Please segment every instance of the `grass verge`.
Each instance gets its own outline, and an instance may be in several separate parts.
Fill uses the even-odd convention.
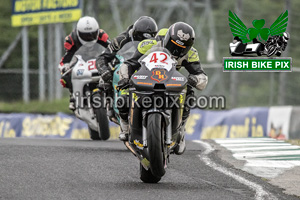
[[[68,97],[67,97],[60,100],[56,100],[52,101],[51,102],[47,101],[42,102],[37,100],[33,100],[28,103],[25,103],[21,101],[17,102],[0,102],[0,112],[5,113],[32,113],[36,113],[53,114],[58,112],[69,113],[70,115],[71,111],[68,109],[69,99]]]

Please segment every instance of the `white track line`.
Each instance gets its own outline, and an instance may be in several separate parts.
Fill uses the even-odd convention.
[[[300,147],[298,146],[292,145],[283,141],[274,141],[274,139],[269,139],[263,138],[256,140],[252,138],[248,138],[246,139],[235,139],[237,140],[229,139],[219,139],[215,140],[217,143],[231,151],[233,157],[239,160],[245,160],[246,162],[242,169],[257,176],[268,178],[273,178],[296,166],[300,166],[300,160],[298,160],[300,155]],[[239,145],[236,141],[242,142]]]
[[[277,161],[271,160],[248,160],[248,161],[245,166],[250,167],[269,167],[271,166],[273,168],[284,168],[288,169],[292,168],[296,166],[300,166],[300,161],[294,160],[288,161],[282,160]]]
[[[225,141],[225,142],[232,141],[263,141],[261,140],[268,141],[274,141],[276,142],[277,140],[273,138],[224,138],[222,139],[213,139],[216,141],[222,141],[220,142]]]
[[[271,143],[273,144],[284,143],[284,141],[280,141],[268,140],[227,140],[229,141],[225,140],[214,140],[218,143],[227,144],[234,144],[247,143],[245,144],[249,143],[247,144],[252,143]]]
[[[218,143],[222,146],[227,147],[225,148],[230,147],[245,147],[249,146],[247,147],[252,146],[291,146],[291,144],[287,143],[255,143],[251,144],[253,143],[249,144],[222,144]]]
[[[215,170],[220,172],[230,177],[254,190],[256,194],[255,195],[256,200],[267,199],[277,200],[277,198],[270,193],[264,190],[262,186],[258,184],[253,182],[246,179],[245,178],[233,173],[224,167],[212,161],[212,160],[207,156],[215,150],[207,143],[197,140],[193,141],[200,144],[205,148],[205,151],[201,154],[199,156],[200,160],[201,160],[207,165],[211,167]]]
[[[226,149],[230,149],[229,150],[236,153],[239,152],[247,151],[247,152],[267,150],[287,150],[300,149],[300,147],[296,146],[268,146],[266,147],[255,147],[239,148],[234,148],[230,147]]]
[[[262,159],[260,157],[278,156],[298,155],[300,155],[300,150],[294,150],[290,151],[262,151],[258,152],[242,153],[234,153],[233,156],[238,159],[243,160],[251,158],[258,158]]]

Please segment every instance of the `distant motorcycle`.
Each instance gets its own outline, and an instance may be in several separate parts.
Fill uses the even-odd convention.
[[[269,57],[275,54],[276,56],[280,56],[281,54],[281,50],[280,52],[281,47],[277,44],[279,43],[273,43],[275,44],[270,44],[269,46],[265,48],[267,53],[268,58]]]
[[[229,51],[232,56],[242,56],[250,54],[257,54],[257,56],[261,56],[263,53],[264,48],[264,44],[261,43],[256,40],[254,40],[252,44],[245,43],[245,44],[237,37],[235,37],[232,43],[229,44]]]
[[[283,41],[283,37],[279,36],[273,36],[269,37],[266,43],[265,47],[265,51],[268,57],[273,56],[271,55],[281,56],[281,52],[285,50],[286,46],[285,42]]]
[[[107,140],[110,136],[109,124],[104,103],[104,96],[98,86],[99,81],[100,77],[96,68],[96,59],[99,54],[104,50],[99,44],[93,44],[92,46],[86,45],[81,46],[73,57],[71,63],[70,62],[71,68],[64,74],[72,73],[73,96],[75,100],[75,108],[74,113],[76,117],[84,121],[88,124],[88,128],[90,135],[91,139],[96,140]]]
[[[177,146],[180,140],[180,135],[183,130],[181,125],[182,119],[183,107],[185,99],[187,86],[187,81],[186,77],[176,70],[176,65],[177,61],[173,59],[170,53],[166,49],[160,48],[151,50],[138,60],[141,64],[141,68],[131,76],[129,91],[130,102],[129,121],[130,128],[129,135],[129,141],[124,143],[127,147],[140,161],[140,178],[143,182],[150,183],[158,183],[164,175],[169,161],[170,155]],[[146,107],[143,103],[146,98],[153,102]],[[177,107],[166,102],[176,102]]]

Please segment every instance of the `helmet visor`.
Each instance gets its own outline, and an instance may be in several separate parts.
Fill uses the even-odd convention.
[[[191,47],[192,46],[186,46],[178,44],[177,42],[171,39],[169,40],[168,41],[166,45],[165,43],[165,48],[167,48],[173,56],[182,57],[187,54]]]
[[[144,32],[134,31],[133,33],[133,37],[135,41],[141,41],[147,39],[149,39],[155,37],[156,33],[157,32]]]
[[[92,32],[86,33],[78,31],[79,35],[80,38],[85,41],[88,42],[92,41],[97,39],[98,35],[98,30],[94,32]]]

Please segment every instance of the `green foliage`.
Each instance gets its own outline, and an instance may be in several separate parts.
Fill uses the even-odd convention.
[[[293,140],[288,140],[284,141],[287,142],[293,145],[297,145],[300,146],[300,140],[295,139]]]
[[[216,60],[217,64],[222,62],[222,57],[230,56],[229,51],[229,44],[233,38],[230,28],[228,18],[228,14],[229,10],[237,14],[247,28],[253,27],[252,20],[265,20],[264,27],[271,27],[281,13],[285,12],[286,8],[286,0],[255,0],[251,1],[239,0],[214,0],[209,2],[211,3],[214,20],[219,57]],[[270,79],[260,80],[265,78],[258,73],[254,74],[239,75],[239,98],[240,106],[268,105],[269,101],[268,93],[270,89]],[[290,0],[291,8],[288,12],[289,19],[287,29],[290,33],[291,37],[288,47],[289,54],[293,59],[293,67],[300,67],[300,39],[298,36],[300,29],[300,20],[299,16],[300,0]],[[0,23],[1,29],[0,36],[0,57],[15,38],[22,28],[11,28],[11,1],[4,1],[0,3]],[[123,31],[134,22],[139,15],[149,15],[158,21],[166,8],[148,7],[136,14],[132,12],[134,5],[128,5],[128,2],[136,2],[134,1],[117,1]],[[208,41],[203,41],[202,35],[210,37],[209,21],[205,21],[202,17],[204,13],[200,12],[194,12],[194,17],[189,23],[195,27],[197,38],[195,42],[195,46],[198,50],[201,62],[205,65],[206,59],[207,47]],[[112,7],[109,1],[98,1],[96,10],[98,14],[96,17],[99,22],[101,28],[105,30],[109,35],[111,39],[117,36],[119,33],[111,11]],[[37,26],[29,26],[30,58],[30,69],[38,69],[38,39]],[[8,59],[3,68],[22,68],[22,46],[20,41],[17,46]],[[297,99],[293,97],[298,93],[299,79],[297,73],[293,73],[295,75],[288,79],[287,88],[286,92],[290,95],[288,103],[296,105]],[[221,73],[219,82],[213,90],[213,94],[220,94],[229,95],[230,74]],[[177,21],[183,21],[189,13],[186,13],[184,8],[178,7],[166,21],[165,28]],[[34,95],[32,98],[38,98],[37,76],[32,76],[30,86]],[[15,92],[21,94],[22,84],[21,76],[17,76],[16,81],[14,88]],[[67,35],[73,30],[73,23],[68,23],[64,25],[64,31]],[[17,108],[23,109],[21,101],[17,106],[11,106],[7,103],[7,108]],[[275,80],[274,90],[278,90],[278,83],[279,77],[277,74]],[[210,79],[215,73],[210,69],[206,71]],[[0,95],[0,100],[7,100],[9,95]],[[84,0],[85,6],[89,3],[97,0]],[[241,2],[241,10],[236,10],[238,2]],[[274,103],[277,101],[276,93],[274,93]],[[67,109],[67,102],[61,109]],[[201,34],[199,31],[198,25],[201,25]],[[15,99],[20,99],[22,95],[18,95]],[[45,26],[45,33],[47,33],[47,26]],[[7,80],[13,78],[6,76]],[[44,107],[48,107],[48,101]],[[2,74],[3,81],[5,74]],[[5,109],[0,106],[0,110]],[[46,46],[48,41],[45,41]],[[144,2],[146,6],[146,0]],[[89,15],[89,13],[84,14]]]
[[[8,47],[13,40],[14,40],[18,33],[21,29],[19,28],[12,28],[11,25],[11,5],[10,1],[4,3],[2,2],[0,5],[0,11],[1,9],[0,16],[0,23],[1,29],[0,36],[1,34],[0,41],[0,55],[2,55]],[[13,68],[11,67],[20,65],[21,61],[21,57],[15,55],[22,55],[21,52],[21,43],[19,43],[18,46],[14,52],[14,59],[13,60],[11,55],[9,58],[10,61],[5,63],[5,68]]]

